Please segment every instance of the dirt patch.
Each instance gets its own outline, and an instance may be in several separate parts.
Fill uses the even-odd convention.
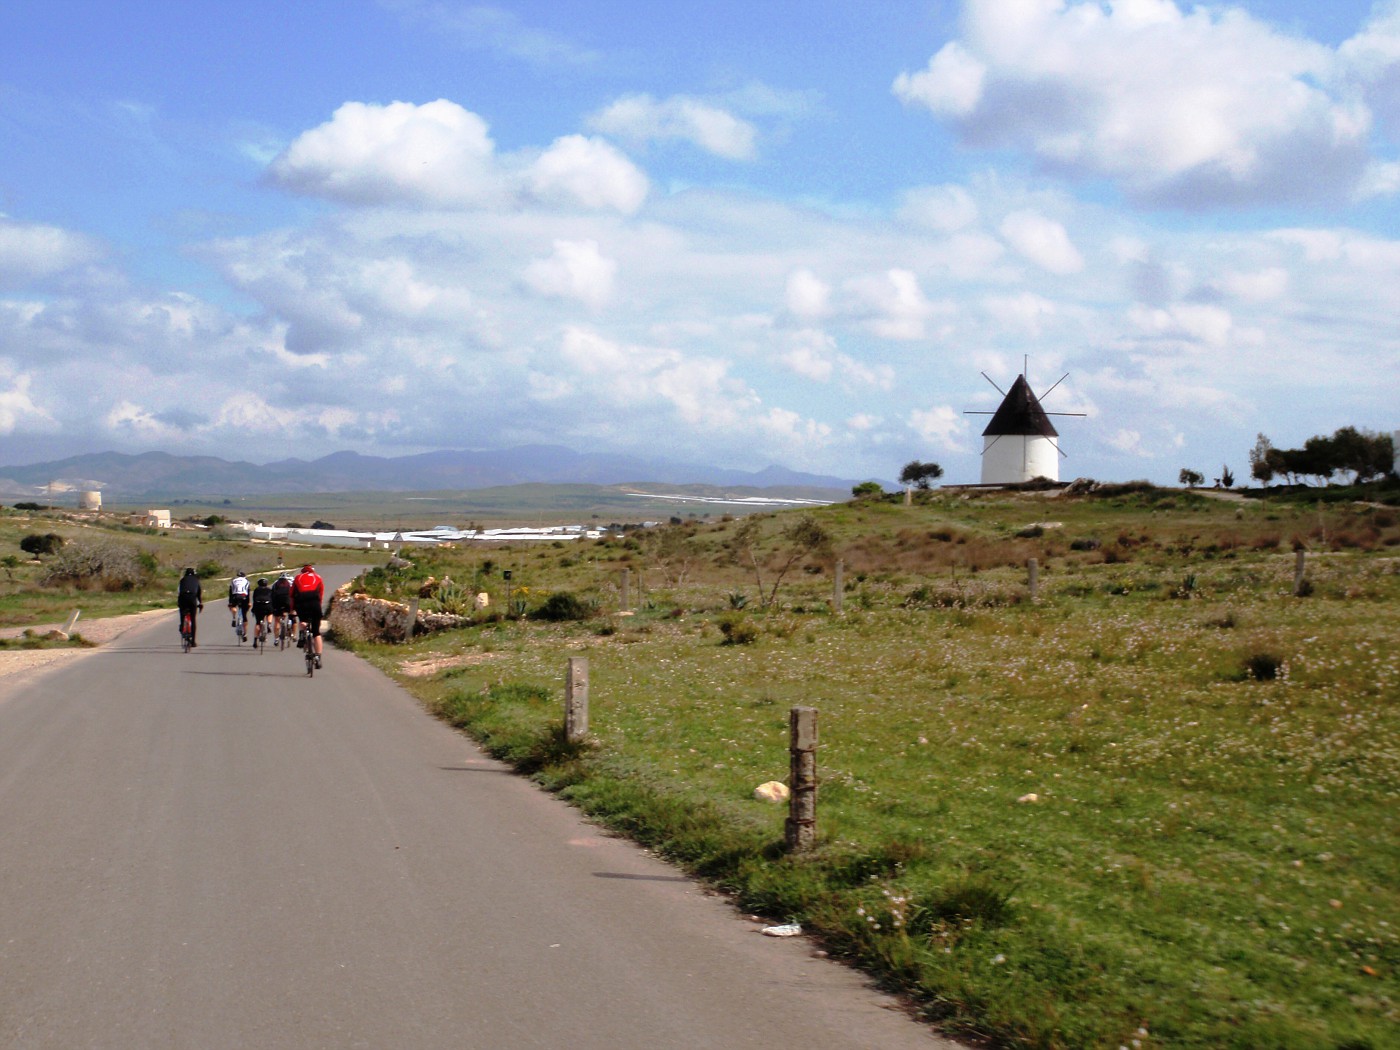
[[[427,677],[452,668],[482,664],[496,658],[495,654],[479,653],[447,657],[433,657],[401,662],[398,667],[399,672],[410,677]]]
[[[10,678],[38,670],[62,662],[80,658],[93,650],[81,648],[59,648],[55,649],[11,650],[0,651],[0,678]],[[79,619],[73,630],[90,643],[104,644],[133,628],[149,622],[155,617],[166,616],[171,618],[172,627],[176,626],[174,610],[162,609],[127,615],[88,620]],[[62,623],[0,629],[0,637],[14,638],[23,637],[26,630],[32,631],[35,636],[42,637],[51,631],[62,630]]]

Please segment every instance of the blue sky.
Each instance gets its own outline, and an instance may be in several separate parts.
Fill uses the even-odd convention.
[[[1174,481],[1181,467],[1247,476],[1247,452],[1260,430],[1285,447],[1341,426],[1400,428],[1400,4],[1256,2],[1185,7],[1170,0],[968,0],[962,3],[474,3],[439,0],[121,3],[13,0],[0,7],[0,464],[99,450],[196,452],[260,461],[346,449],[388,455],[541,442],[758,469],[772,463],[853,478],[892,478],[910,458],[942,462],[950,482],[978,480],[979,421],[963,412],[991,406],[1023,366],[1038,390],[1069,373],[1045,407],[1087,415],[1062,425],[1063,476]]]

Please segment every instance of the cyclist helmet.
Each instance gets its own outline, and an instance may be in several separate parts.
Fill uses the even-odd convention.
[[[279,578],[285,580],[291,580],[294,578],[290,572],[283,572]]]
[[[243,577],[246,575],[245,574],[241,569],[236,572],[236,576],[239,577]]]
[[[190,576],[195,575],[195,569],[192,567],[187,567],[184,571],[184,576]]]
[[[310,572],[314,571],[313,564],[308,563],[303,566],[302,572]]]
[[[268,586],[268,580],[265,578],[260,578],[258,581],[257,586],[262,587]]]

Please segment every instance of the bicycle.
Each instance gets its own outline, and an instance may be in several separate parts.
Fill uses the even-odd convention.
[[[234,618],[234,628],[240,645],[244,643],[247,639],[246,620],[246,614],[242,607],[238,606],[235,611]]]
[[[188,653],[193,646],[194,630],[194,613],[186,609],[182,614],[181,621],[181,638],[182,652]]]
[[[316,660],[312,635],[303,622],[300,631],[298,644],[304,651],[307,677],[313,677],[316,665]]]
[[[266,642],[264,619],[260,619],[256,622],[253,634],[253,647],[261,654],[265,652]]]
[[[279,649],[285,650],[290,647],[293,640],[294,629],[293,620],[289,614],[283,614],[280,619],[279,623],[278,638],[278,645]]]

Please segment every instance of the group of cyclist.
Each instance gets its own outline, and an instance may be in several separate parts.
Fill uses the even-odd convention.
[[[263,577],[254,588],[244,572],[238,571],[231,581],[228,590],[228,606],[235,628],[241,611],[244,623],[253,622],[258,638],[266,638],[268,633],[278,637],[284,623],[289,621],[293,628],[298,622],[306,626],[318,669],[322,660],[321,620],[324,601],[324,580],[308,562],[295,577],[289,572],[283,572],[273,584]],[[202,586],[194,568],[186,568],[179,585],[177,602],[183,631],[187,615],[190,628],[190,646],[197,646],[197,613],[203,609]]]

